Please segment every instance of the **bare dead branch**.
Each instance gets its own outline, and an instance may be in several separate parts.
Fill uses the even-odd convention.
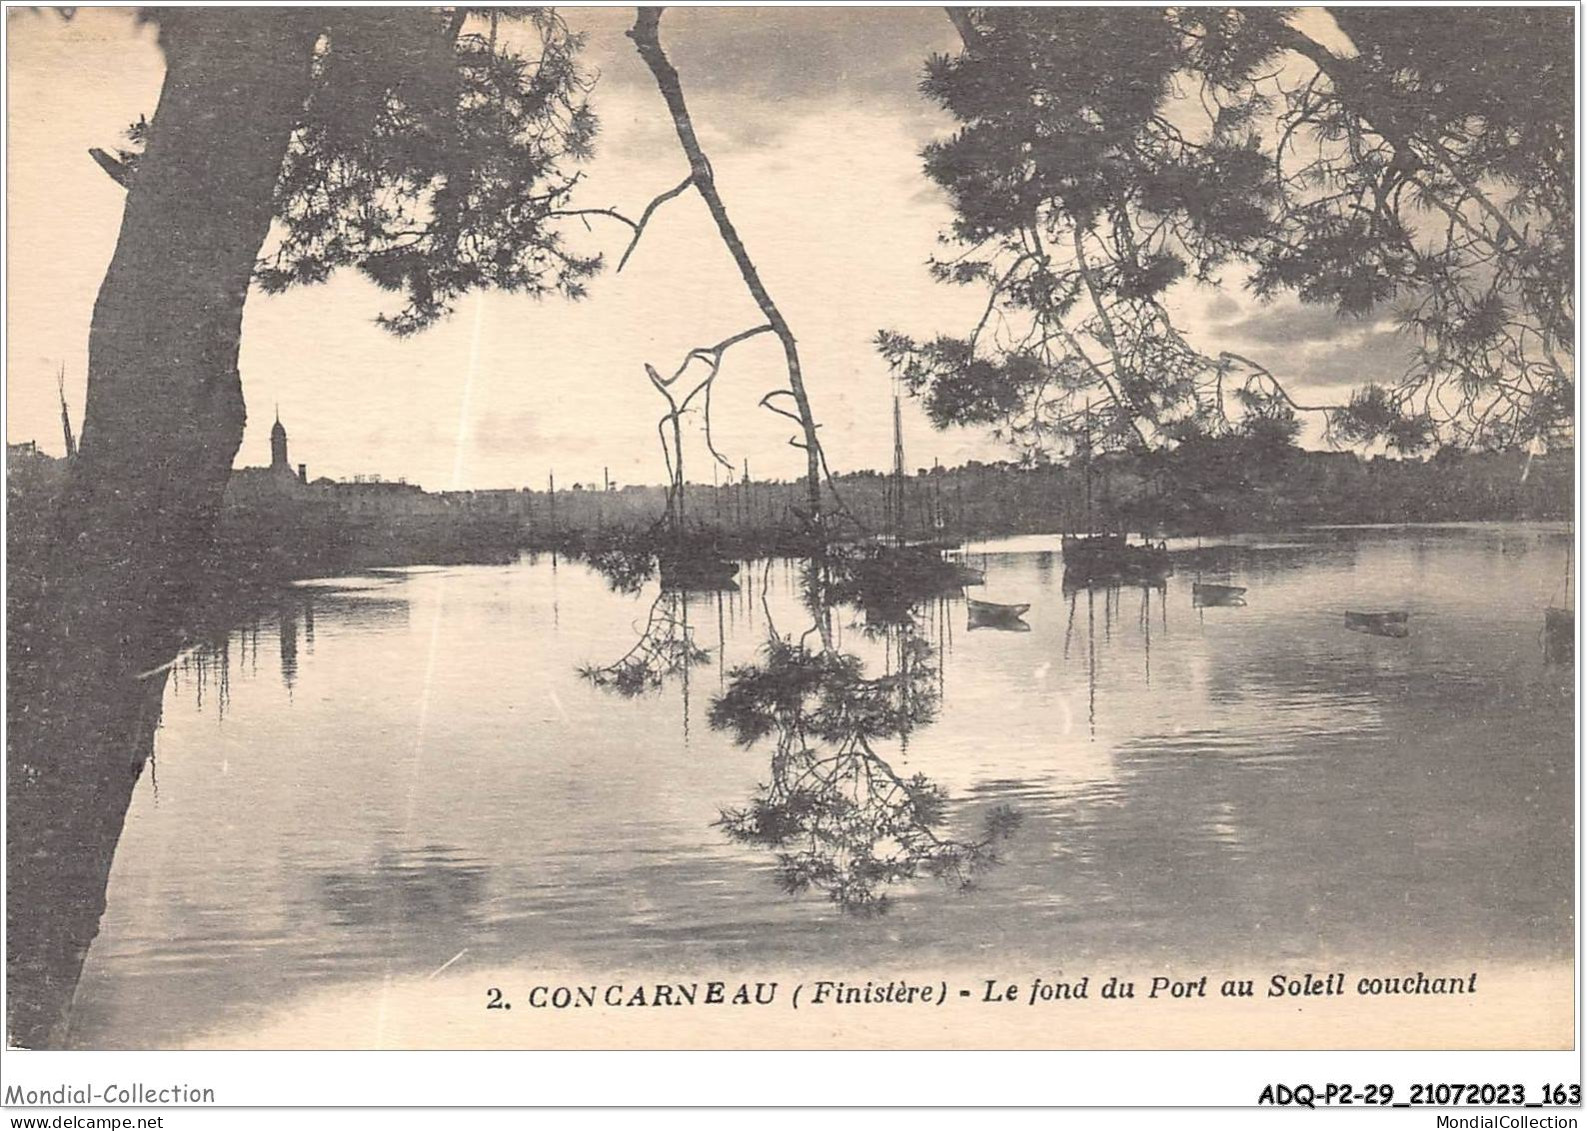
[[[660,194],[647,205],[637,222],[631,222],[634,230],[631,240],[619,261],[616,272],[620,273],[637,247],[647,224],[660,205],[680,195],[692,184],[694,179],[692,173],[676,187]]]
[[[1219,354],[1220,367],[1219,372],[1220,384],[1226,363],[1238,363],[1253,371],[1268,381],[1276,394],[1293,409],[1297,411],[1322,413],[1326,414],[1341,411],[1346,407],[1342,405],[1309,405],[1300,403],[1292,397],[1279,379],[1267,368],[1242,355],[1229,351],[1224,351]]]
[[[771,298],[732,221],[715,186],[714,173],[697,136],[683,94],[680,77],[660,45],[659,30],[662,8],[640,7],[629,35],[640,55],[650,69],[670,113],[680,144],[689,160],[691,171],[690,182],[707,206],[722,239],[732,255],[745,284],[783,347],[788,373],[789,386],[797,405],[807,453],[807,487],[812,513],[818,523],[821,511],[819,439],[803,377],[796,341],[781,312]]]
[[[89,154],[107,175],[124,189],[130,188],[133,173],[133,169],[125,163],[111,155],[102,148],[94,147],[88,150]]]

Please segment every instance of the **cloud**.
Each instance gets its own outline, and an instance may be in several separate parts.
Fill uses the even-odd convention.
[[[932,53],[957,49],[957,36],[940,8],[888,6],[853,9],[812,7],[750,8],[682,8],[669,10],[662,23],[662,43],[680,74],[686,92],[705,94],[728,93],[784,103],[826,99],[836,92],[857,103],[916,102],[925,60]],[[632,20],[629,9],[566,9],[570,21],[589,33],[589,50],[601,57],[605,82],[651,88],[651,78],[624,36]]]
[[[1400,378],[1415,358],[1414,340],[1400,332],[1393,322],[1380,317],[1341,317],[1327,305],[1305,304],[1289,294],[1258,304],[1224,290],[1209,298],[1189,321],[1202,325],[1196,339],[1212,351],[1227,350],[1247,356],[1296,388],[1331,389],[1394,381]]]
[[[717,146],[752,148],[771,145],[799,118],[828,115],[835,106],[900,119],[923,143],[942,129],[948,118],[918,92],[927,57],[958,48],[956,33],[940,8],[887,7],[860,9],[808,8],[682,8],[669,10],[662,23],[662,43],[676,68],[698,125]],[[655,101],[657,115],[666,121],[653,80],[626,37],[632,9],[573,9],[564,10],[571,25],[587,35],[586,62],[601,72],[593,98],[598,113],[607,97],[623,100],[638,92]]]
[[[1355,386],[1368,383],[1390,383],[1400,378],[1413,360],[1414,350],[1410,339],[1395,330],[1369,330],[1348,341],[1308,347],[1291,356],[1282,368],[1275,367],[1275,372],[1291,375],[1313,386]]]
[[[1242,314],[1244,309],[1238,301],[1226,293],[1219,293],[1207,305],[1204,310],[1203,315],[1208,321],[1220,323],[1230,321]]]

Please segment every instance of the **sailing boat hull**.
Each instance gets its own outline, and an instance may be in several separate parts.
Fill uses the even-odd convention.
[[[1110,579],[1127,580],[1149,579],[1166,577],[1173,570],[1168,552],[1164,545],[1130,545],[1122,535],[1099,535],[1086,537],[1065,536],[1062,542],[1066,576],[1072,576],[1079,582]]]

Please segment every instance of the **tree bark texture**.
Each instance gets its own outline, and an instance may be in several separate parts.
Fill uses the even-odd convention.
[[[237,365],[243,311],[252,272],[271,221],[277,177],[306,95],[316,34],[312,9],[173,9],[157,13],[168,70],[143,157],[130,181],[118,242],[94,308],[89,345],[88,392],[80,446],[59,511],[55,555],[9,642],[8,761],[8,1040],[17,1046],[50,1047],[64,1044],[72,995],[102,910],[110,864],[135,784],[152,747],[167,663],[182,635],[183,619],[244,428],[245,411]]]

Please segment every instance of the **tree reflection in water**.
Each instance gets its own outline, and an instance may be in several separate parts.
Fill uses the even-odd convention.
[[[603,577],[613,591],[623,593],[637,593],[657,572],[657,559],[648,547],[637,546],[614,546],[592,551],[585,556],[586,562]]]
[[[902,778],[876,750],[874,743],[900,737],[933,719],[938,703],[932,646],[911,632],[901,638],[897,673],[867,680],[859,658],[775,638],[766,644],[760,663],[733,669],[727,691],[711,705],[711,726],[728,731],[746,749],[770,738],[773,744],[770,779],[745,808],[724,809],[718,824],[734,841],[769,848],[777,852],[779,884],[791,894],[817,888],[846,911],[883,912],[888,906],[887,886],[926,875],[966,887],[977,869],[996,862],[995,847],[1018,823],[1014,812],[1006,807],[992,811],[976,840],[957,840],[938,833],[946,818],[947,794],[922,774]]]
[[[596,686],[608,688],[627,698],[660,688],[667,677],[686,672],[688,668],[705,663],[711,658],[709,652],[697,646],[686,618],[686,596],[679,591],[668,590],[660,592],[650,607],[647,620],[635,645],[621,658],[605,666],[585,665],[578,673]]]
[[[879,912],[888,907],[888,886],[932,876],[965,888],[979,869],[996,862],[996,847],[1017,825],[1017,816],[1007,807],[991,812],[975,838],[959,839],[943,834],[949,804],[945,790],[922,774],[901,776],[877,748],[886,742],[906,743],[911,732],[934,721],[942,695],[935,649],[917,630],[918,605],[942,593],[941,579],[933,575],[920,593],[901,593],[899,572],[877,568],[874,554],[834,555],[806,562],[798,582],[813,625],[798,638],[779,636],[766,609],[768,633],[759,661],[726,671],[723,691],[710,706],[709,723],[747,749],[770,743],[770,777],[744,807],[724,808],[716,824],[734,841],[775,851],[779,884],[791,894],[819,889],[846,911]],[[633,649],[611,665],[580,669],[590,682],[628,697],[652,690],[710,657],[692,638],[683,594],[660,592]],[[867,678],[863,659],[833,646],[832,612],[842,606],[860,613],[862,636],[885,641],[888,661],[883,676]]]

